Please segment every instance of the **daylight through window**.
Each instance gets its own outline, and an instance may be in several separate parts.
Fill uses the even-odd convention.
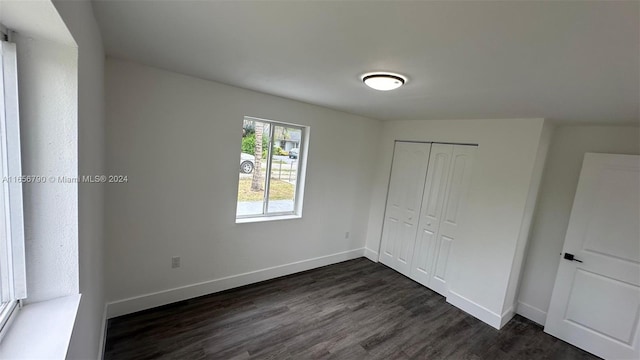
[[[239,178],[237,208],[236,214],[237,218],[246,218],[279,215],[300,215],[300,207],[298,195],[301,186],[300,165],[304,156],[303,148],[305,132],[305,126],[296,125],[245,117],[243,124],[241,154],[239,166]]]

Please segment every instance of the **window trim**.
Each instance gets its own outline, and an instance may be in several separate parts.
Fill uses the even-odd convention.
[[[310,129],[309,126],[261,118],[253,116],[243,116],[243,125],[245,120],[267,123],[270,125],[269,134],[269,139],[267,153],[267,165],[265,171],[265,186],[262,211],[263,214],[237,215],[238,204],[237,197],[238,190],[236,193],[236,223],[241,223],[260,222],[276,220],[285,220],[301,218],[302,216],[303,191],[304,183],[303,179],[306,172],[306,151]],[[296,129],[301,131],[300,141],[298,145],[298,164],[294,197],[293,211],[277,212],[268,212],[269,198],[271,179],[272,162],[273,160],[272,156],[274,141],[275,126],[281,126]]]
[[[21,300],[12,300],[8,302],[0,304],[0,342],[6,334],[8,329],[15,318],[18,312],[17,310],[21,307]]]
[[[17,72],[17,59],[16,44],[8,41],[3,38],[0,42],[0,87],[0,174],[2,178],[0,185],[0,202],[3,224],[0,228],[4,240],[0,242],[2,247],[0,263],[1,274],[0,319],[0,339],[6,334],[10,324],[21,306],[21,300],[26,298],[27,294],[26,283],[23,206],[20,133]],[[5,31],[10,35],[11,31]]]

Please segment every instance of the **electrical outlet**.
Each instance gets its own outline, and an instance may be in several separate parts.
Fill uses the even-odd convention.
[[[345,239],[349,239],[350,235],[350,232],[345,232]]]
[[[175,256],[171,258],[171,267],[174,268],[179,268],[181,265],[181,258],[179,256]]]

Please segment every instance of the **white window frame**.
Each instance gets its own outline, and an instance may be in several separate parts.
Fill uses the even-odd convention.
[[[256,121],[269,124],[269,139],[267,153],[267,165],[265,171],[265,187],[263,201],[263,209],[262,214],[236,215],[236,223],[240,223],[287,219],[298,218],[302,218],[302,208],[304,189],[304,176],[306,172],[306,152],[308,137],[310,130],[309,126],[265,119],[246,115],[243,119],[243,125],[245,120],[252,121]],[[273,140],[276,126],[291,128],[296,129],[301,131],[301,135],[298,150],[298,164],[295,189],[294,198],[293,211],[285,212],[268,212],[272,164]],[[238,203],[236,199],[236,214]],[[261,161],[257,159],[254,161]]]
[[[0,339],[5,335],[10,323],[21,304],[21,300],[27,298],[26,283],[23,207],[22,194],[22,179],[20,145],[20,134],[19,119],[16,45],[8,41],[7,34],[0,34],[0,79],[0,134],[0,170],[2,178],[0,189]],[[4,27],[0,26],[0,32],[5,31]]]

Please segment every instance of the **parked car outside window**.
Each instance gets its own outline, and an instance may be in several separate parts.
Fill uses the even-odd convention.
[[[241,153],[241,157],[240,170],[241,173],[248,174],[252,173],[253,170],[255,166],[254,164],[255,162],[255,158],[253,155],[245,153]]]

